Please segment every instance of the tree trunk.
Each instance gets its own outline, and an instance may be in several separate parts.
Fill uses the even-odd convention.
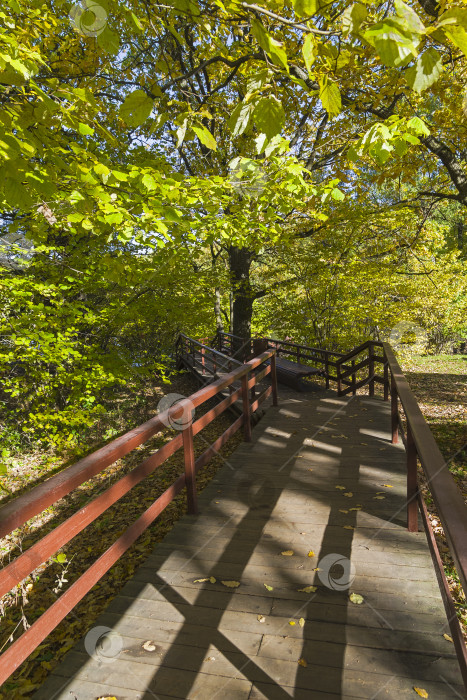
[[[224,328],[222,319],[221,304],[221,298],[220,289],[216,287],[215,292],[214,313],[215,311],[216,327],[217,331],[224,332]]]
[[[251,339],[251,325],[254,295],[251,288],[250,277],[250,270],[253,257],[253,253],[247,249],[232,246],[229,250],[229,263],[233,297],[233,317],[232,330],[233,334],[245,339]]]

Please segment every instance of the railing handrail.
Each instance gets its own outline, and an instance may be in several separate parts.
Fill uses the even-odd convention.
[[[196,421],[190,420],[180,430],[178,434],[90,502],[48,533],[0,571],[0,586],[5,593],[22,580],[133,488],[162,464],[179,449],[183,449],[185,470],[54,603],[0,656],[0,684],[4,682],[81,600],[182,490],[186,489],[188,512],[197,513],[196,474],[217,452],[238,429],[243,426],[245,440],[251,440],[251,415],[265,398],[272,395],[273,405],[277,405],[277,386],[275,372],[275,350],[268,350],[200,389],[144,424],[126,434],[7,504],[0,511],[0,521],[3,520],[3,534],[7,534],[96,474],[170,424],[170,419],[174,419],[203,404],[227,387],[240,380],[242,385]],[[196,460],[193,437],[234,403],[238,398],[242,399],[242,414]],[[269,374],[272,384],[250,403],[249,392],[259,380]],[[249,372],[264,364],[264,369],[249,379]]]
[[[403,408],[417,454],[429,484],[430,489],[464,590],[467,594],[467,508],[461,492],[456,483],[418,404],[417,400],[413,393],[389,343],[382,343],[393,381]]]
[[[228,361],[229,362],[234,362],[241,366],[244,364],[231,356],[225,354],[209,346],[204,344],[200,341],[198,341],[182,333],[180,333],[178,337],[179,339],[182,338],[189,341],[189,342],[194,344],[203,349],[209,351],[209,353],[215,355]]]
[[[383,343],[379,341],[371,340],[367,340],[355,348],[344,355],[341,355],[337,361],[338,364],[342,364],[349,361],[354,357],[372,346],[383,347]]]
[[[282,345],[286,345],[297,348],[325,354],[331,356],[340,357],[344,354],[339,352],[314,347],[307,345],[296,343],[292,341],[271,338],[271,337],[262,336],[258,336],[257,340],[258,339],[265,340],[272,343],[277,343]],[[239,336],[230,333],[224,332],[219,331],[217,335],[225,336],[231,338],[240,340],[245,341],[245,339]],[[256,339],[252,337],[252,341]]]

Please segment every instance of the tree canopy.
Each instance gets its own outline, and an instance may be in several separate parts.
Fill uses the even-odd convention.
[[[288,334],[306,342],[344,350],[367,337],[383,337],[398,320],[408,318],[427,328],[433,347],[465,331],[465,250],[464,227],[467,186],[465,163],[467,2],[310,0],[251,2],[172,0],[168,2],[89,0],[73,5],[57,0],[7,0],[0,16],[1,278],[0,360],[4,406],[24,417],[23,433],[73,440],[100,410],[99,395],[131,376],[166,371],[168,354],[178,330],[205,337],[221,326],[243,336],[254,332]]]

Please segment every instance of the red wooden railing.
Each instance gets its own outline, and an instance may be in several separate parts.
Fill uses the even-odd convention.
[[[277,386],[275,376],[275,351],[267,351],[221,377],[147,422],[122,436],[0,508],[0,538],[7,535],[116,461],[166,428],[169,422],[183,417],[183,429],[171,440],[89,503],[33,545],[0,572],[0,596],[8,592],[85,528],[182,447],[184,452],[184,472],[166,490],[58,599],[51,607],[0,656],[0,683],[4,682],[81,600],[180,492],[185,488],[187,493],[188,512],[197,513],[196,474],[242,425],[245,440],[251,440],[251,415],[259,405],[257,400],[250,404],[249,393],[252,387],[267,375],[271,376],[271,385],[263,392],[264,398],[272,394],[273,404],[277,406]],[[216,441],[195,460],[193,437],[238,400],[242,400],[242,413]],[[191,420],[192,409],[200,407],[225,389],[240,383],[228,396],[198,419]]]

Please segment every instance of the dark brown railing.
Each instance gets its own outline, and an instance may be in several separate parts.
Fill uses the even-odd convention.
[[[267,351],[234,369],[140,426],[122,436],[8,503],[0,509],[0,537],[4,537],[122,457],[144,443],[178,419],[183,419],[180,433],[89,503],[62,523],[1,570],[0,575],[0,597],[7,593],[115,503],[180,449],[184,450],[184,471],[148,509],[59,597],[57,601],[32,624],[0,657],[0,683],[4,682],[55,628],[185,487],[187,495],[188,512],[197,513],[196,474],[217,452],[242,425],[245,440],[251,440],[251,414],[258,408],[261,396],[250,404],[249,392],[264,376],[271,375],[271,384],[263,393],[263,399],[272,394],[273,404],[277,406],[277,387],[275,377],[275,351]],[[219,438],[195,460],[193,437],[240,398],[242,402],[242,413]],[[227,388],[232,388],[231,394],[196,420],[192,420],[192,410],[202,405]]]
[[[418,531],[418,504],[428,540],[437,577],[460,666],[464,681],[467,689],[467,651],[440,555],[423,496],[419,488],[417,466],[419,462],[423,470],[427,484],[434,501],[464,593],[467,593],[467,507],[450,471],[448,463],[442,455],[429,427],[389,344],[382,343],[390,374],[391,398],[392,442],[397,443],[399,439],[399,430],[406,449],[407,463],[407,519],[409,531]],[[405,430],[399,407],[403,409],[405,416]]]

